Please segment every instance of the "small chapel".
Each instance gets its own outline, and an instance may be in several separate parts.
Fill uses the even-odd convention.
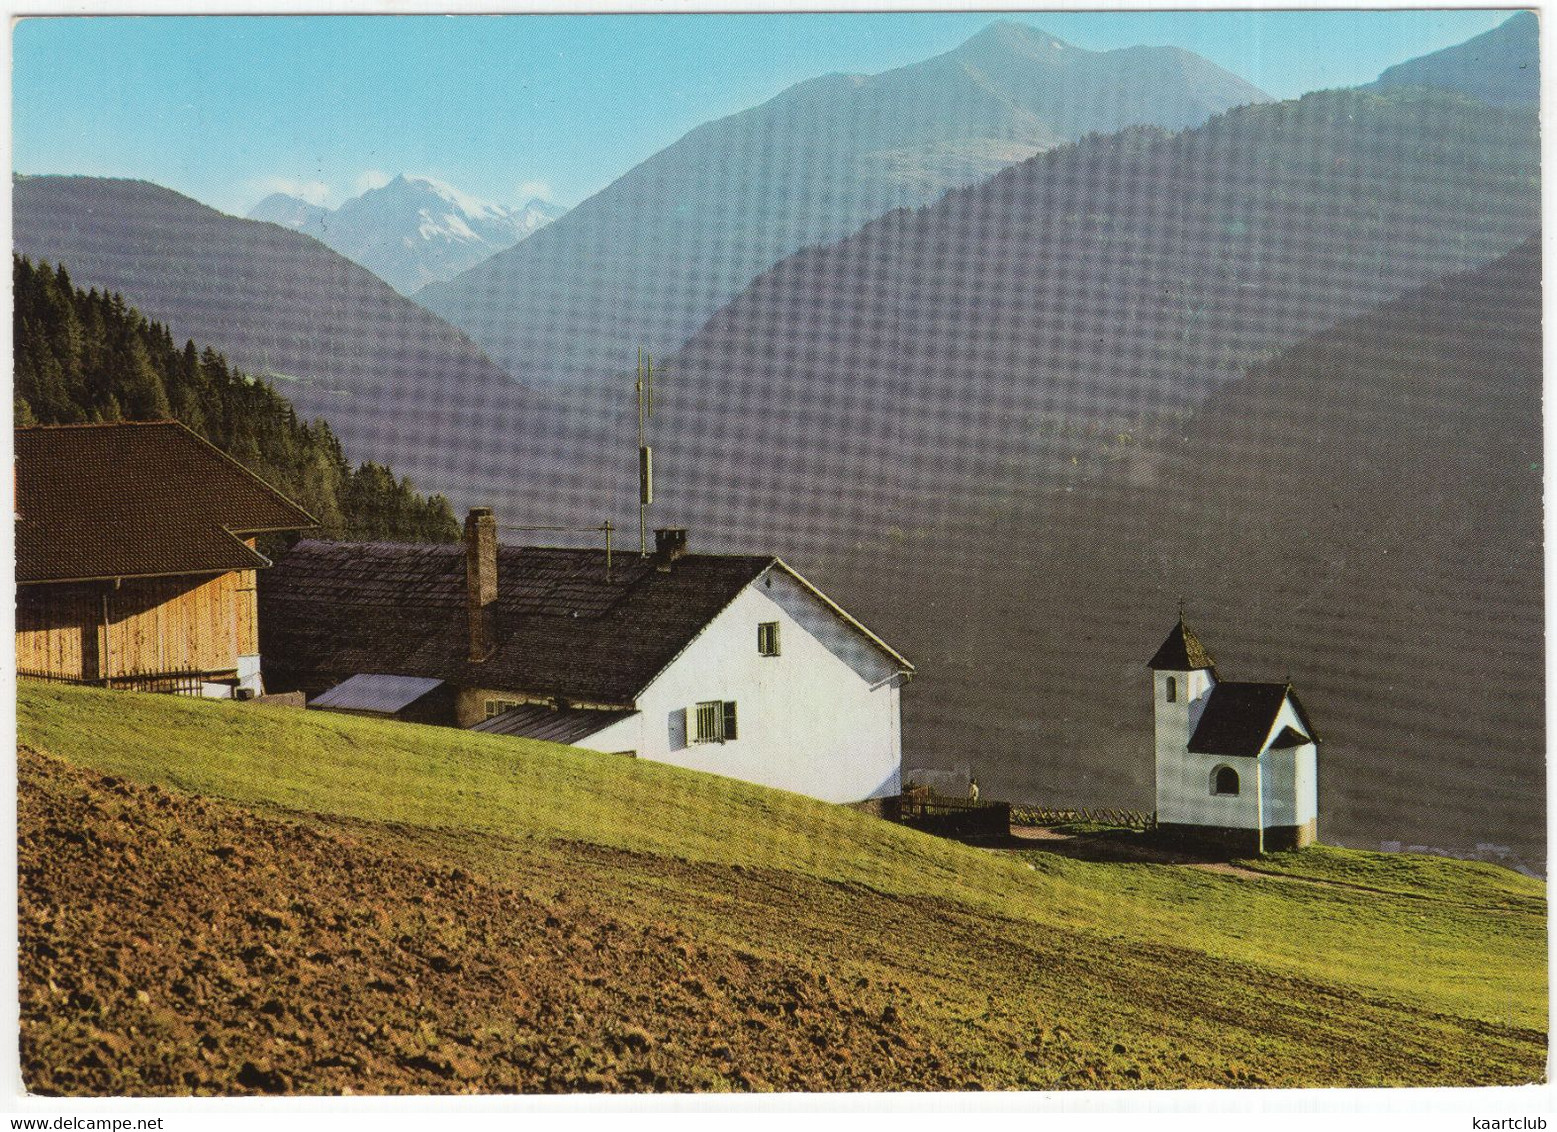
[[[1169,840],[1246,856],[1304,847],[1316,841],[1318,812],[1317,734],[1290,683],[1220,681],[1212,657],[1184,621],[1182,614],[1150,662],[1154,691],[1156,808],[1158,833]]]

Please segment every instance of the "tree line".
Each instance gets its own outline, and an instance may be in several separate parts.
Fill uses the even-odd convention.
[[[268,383],[231,367],[221,353],[190,341],[178,348],[166,326],[146,319],[118,294],[76,288],[63,265],[52,267],[13,254],[14,418],[15,426],[176,419],[278,488],[320,520],[320,537],[423,542],[454,541],[460,531],[448,501],[441,495],[421,495],[408,478],[397,478],[390,468],[370,461],[353,468],[325,420],[301,421],[292,405]]]

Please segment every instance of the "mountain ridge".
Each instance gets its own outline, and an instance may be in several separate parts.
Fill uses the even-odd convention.
[[[252,208],[246,216],[247,219],[274,224],[310,235],[314,234],[312,230],[322,217],[329,215],[330,210],[283,192],[275,192],[265,197]]]
[[[121,294],[150,319],[166,325],[176,340],[194,339],[222,351],[240,370],[273,380],[304,419],[322,415],[357,458],[389,463],[433,491],[452,480],[445,436],[468,433],[481,412],[507,412],[510,425],[531,420],[541,400],[506,375],[466,336],[398,293],[378,277],[306,235],[276,225],[229,216],[164,187],[129,179],[28,176],[13,180],[14,250],[36,262],[64,263],[77,285]]]
[[[1086,132],[1111,130],[1124,121],[1151,120],[1174,126],[1190,124],[1237,103],[1268,98],[1259,90],[1208,62],[1192,81],[1180,75],[1124,81],[1112,55],[1066,48],[1064,66],[1046,61],[1040,68],[1011,46],[1012,33],[999,30],[940,55],[873,76],[825,75],[797,84],[755,107],[700,125],[534,236],[445,283],[422,288],[414,297],[471,334],[496,359],[525,380],[587,382],[618,374],[639,345],[657,353],[681,344],[714,310],[781,257],[801,248],[839,239],[894,207],[925,204],[943,192]],[[1037,40],[1023,33],[1017,46]]]
[[[663,368],[693,402],[681,436],[661,446],[685,473],[662,490],[706,522],[709,500],[745,458],[738,450],[750,427],[728,420],[735,405],[748,420],[786,421],[786,430],[767,451],[768,489],[742,482],[741,501],[724,492],[724,521],[814,542],[820,532],[809,514],[791,526],[785,499],[826,492],[829,482],[853,483],[857,505],[880,517],[923,506],[924,493],[1026,477],[1012,462],[1034,458],[1029,419],[1052,413],[1101,422],[1186,408],[1303,336],[1439,277],[1479,266],[1516,246],[1538,224],[1538,139],[1534,117],[1439,94],[1353,91],[1316,93],[1296,102],[1238,108],[1195,130],[1173,135],[1143,127],[1049,151],[919,210],[895,210],[834,245],[803,250],[771,268],[705,324]],[[1415,149],[1371,144],[1380,135],[1426,139]]]
[[[1372,86],[1382,89],[1403,86],[1419,86],[1458,91],[1494,105],[1534,108],[1540,104],[1540,64],[1539,21],[1533,12],[1521,10],[1492,30],[1465,42],[1388,68]]]

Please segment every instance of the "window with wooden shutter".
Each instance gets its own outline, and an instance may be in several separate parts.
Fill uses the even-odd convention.
[[[692,738],[694,742],[700,743],[719,742],[723,740],[723,703],[719,701],[698,703],[695,710],[695,726]]]
[[[780,655],[779,640],[779,622],[758,623],[758,650],[760,656],[776,656]]]
[[[697,704],[695,708],[691,741],[695,743],[726,742],[737,738],[738,733],[736,703],[732,701],[710,701]]]

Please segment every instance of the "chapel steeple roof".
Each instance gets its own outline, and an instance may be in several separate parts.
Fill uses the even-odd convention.
[[[1185,623],[1181,614],[1177,622],[1148,664],[1152,670],[1190,671],[1208,669],[1215,672],[1215,662],[1196,636]]]

